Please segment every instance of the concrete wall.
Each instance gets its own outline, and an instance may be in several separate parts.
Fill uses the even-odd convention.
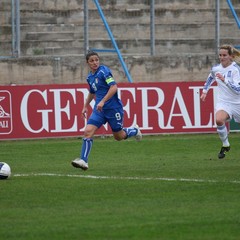
[[[84,56],[77,56],[73,57],[64,56],[60,57],[33,57],[35,58],[27,57],[19,59],[0,60],[0,81],[2,85],[17,84],[28,84],[77,83],[84,83],[88,70],[85,61]],[[153,57],[149,56],[129,56],[125,58],[125,62],[128,68],[134,82],[158,82],[181,81],[194,81],[205,80],[209,71],[210,67],[214,62],[214,56],[208,56],[204,55],[192,58],[190,55],[182,56],[166,56]],[[112,69],[115,79],[119,82],[127,82],[128,80],[119,61],[116,57],[110,57],[102,56],[101,61]]]

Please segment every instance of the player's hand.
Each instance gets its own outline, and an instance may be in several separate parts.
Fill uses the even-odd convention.
[[[200,97],[201,100],[204,101],[205,101],[207,94],[208,93],[202,93]]]
[[[83,108],[82,112],[82,116],[83,118],[87,118],[87,108]]]
[[[96,108],[98,111],[102,111],[103,105],[104,107],[104,102],[102,101],[100,101],[97,106]]]
[[[216,77],[222,81],[223,83],[225,79],[223,75],[219,73],[216,73]]]

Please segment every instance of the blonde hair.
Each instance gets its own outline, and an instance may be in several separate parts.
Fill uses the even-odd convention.
[[[229,55],[232,56],[233,60],[238,63],[240,63],[240,51],[232,46],[233,45],[223,44],[225,45],[221,45],[219,49],[223,49],[227,50]]]

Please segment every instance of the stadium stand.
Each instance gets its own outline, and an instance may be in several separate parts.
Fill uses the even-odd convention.
[[[196,81],[203,80],[212,64],[216,61],[215,46],[215,1],[203,0],[167,0],[155,1],[155,56],[150,56],[150,0],[109,0],[99,2],[131,74],[134,82],[155,81]],[[41,0],[35,1],[21,0],[21,59],[4,59],[0,61],[1,84],[75,83],[84,82],[86,71],[84,56],[84,11],[83,0]],[[95,5],[93,1],[88,1],[89,15],[89,47],[94,48],[107,49],[112,48],[112,44],[105,29]],[[220,43],[228,43],[239,46],[240,33],[226,1],[220,0]],[[9,21],[11,8],[9,0],[3,0],[0,6],[0,11],[4,11],[5,18],[0,21],[2,51],[0,55],[4,55],[4,49],[9,49],[11,44],[10,29]],[[102,58],[105,63],[113,67],[115,77],[121,82],[128,81],[115,54],[103,53]],[[237,13],[240,13],[240,4],[238,0],[233,1]]]

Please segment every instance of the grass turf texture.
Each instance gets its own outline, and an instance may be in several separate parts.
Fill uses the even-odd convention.
[[[220,142],[216,134],[200,135],[145,136],[141,142],[137,142],[132,139],[116,143],[112,138],[94,138],[94,144],[89,161],[89,170],[85,172],[71,167],[71,160],[78,156],[81,145],[81,139],[60,139],[13,141],[0,141],[0,161],[5,161],[10,165],[13,174],[9,180],[0,180],[0,206],[1,218],[0,231],[1,237],[8,240],[49,239],[53,240],[68,239],[159,239],[179,240],[184,239],[206,240],[239,239],[240,233],[240,133],[230,134],[231,150],[223,161],[216,158],[221,146]]]

